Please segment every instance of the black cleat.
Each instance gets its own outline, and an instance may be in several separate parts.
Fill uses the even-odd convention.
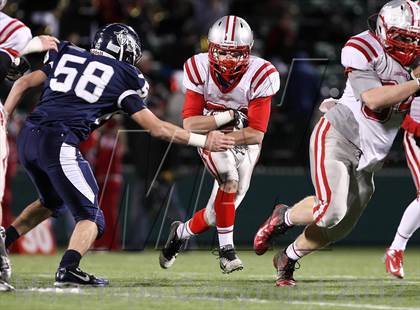
[[[166,269],[170,268],[175,262],[176,258],[185,242],[185,240],[177,238],[177,228],[183,223],[179,221],[176,221],[171,224],[170,229],[169,235],[164,247],[161,252],[159,258],[159,263],[162,269]]]
[[[234,271],[242,270],[244,267],[242,262],[236,254],[234,247],[231,245],[226,245],[226,246],[219,249],[219,253],[220,267],[223,273],[230,273]]]
[[[276,286],[295,286],[297,281],[293,278],[293,274],[295,270],[295,264],[298,262],[289,258],[286,254],[284,250],[278,252],[273,258],[273,264],[277,271],[277,275]]]
[[[91,286],[96,287],[101,287],[108,286],[109,282],[107,279],[99,278],[82,271],[80,268],[59,268],[56,273],[54,286],[57,287]]]

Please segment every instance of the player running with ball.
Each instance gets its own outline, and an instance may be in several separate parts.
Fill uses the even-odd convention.
[[[264,59],[250,55],[253,42],[253,33],[245,20],[236,16],[224,16],[215,22],[209,31],[208,39],[209,43],[208,53],[197,54],[187,60],[184,66],[184,85],[187,90],[183,111],[184,129],[200,132],[233,126],[233,131],[227,134],[235,139],[235,147],[225,152],[215,153],[199,148],[198,152],[205,166],[215,179],[215,184],[207,206],[194,214],[192,218],[184,223],[178,221],[172,223],[168,239],[159,257],[160,265],[163,269],[171,267],[184,242],[191,237],[207,230],[211,226],[216,226],[218,232],[220,267],[225,274],[244,268],[235,251],[233,236],[236,211],[248,190],[253,170],[258,159],[263,139],[269,120],[272,96],[278,91],[280,85],[279,74],[273,65]]]

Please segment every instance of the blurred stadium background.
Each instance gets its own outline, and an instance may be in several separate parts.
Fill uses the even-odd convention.
[[[207,29],[218,17],[229,14],[239,15],[247,20],[254,32],[255,42],[253,52],[271,61],[281,73],[282,87],[274,101],[269,129],[265,139],[261,158],[256,168],[249,192],[237,215],[235,241],[244,246],[250,246],[257,227],[270,212],[275,200],[289,204],[313,192],[308,169],[308,142],[312,127],[319,117],[318,105],[325,97],[339,97],[346,80],[340,62],[340,50],[348,37],[366,29],[368,16],[378,10],[386,1],[365,0],[297,0],[293,1],[279,0],[92,0],[9,0],[5,12],[21,19],[32,29],[34,35],[48,33],[86,48],[98,27],[111,22],[126,22],[139,33],[144,54],[141,69],[151,85],[148,105],[159,117],[179,124],[183,100],[182,85],[182,67],[185,60],[195,53],[207,50]],[[100,186],[104,187],[101,205],[111,220],[107,223],[110,236],[96,247],[106,249],[141,250],[145,247],[161,246],[169,225],[174,220],[186,220],[195,209],[204,207],[211,190],[212,180],[203,168],[195,150],[187,147],[171,146],[144,133],[125,131],[118,133],[118,128],[135,129],[134,125],[126,116],[115,119],[95,134],[84,146],[84,154],[93,165]],[[406,164],[400,136],[396,142],[383,170],[376,178],[377,190],[369,207],[353,233],[340,243],[385,245],[391,242],[401,216],[408,203],[414,198],[415,190]],[[17,162],[13,141],[26,114],[36,104],[41,90],[37,89],[28,94],[10,126],[11,151],[5,209],[6,225],[35,197],[35,191]],[[65,246],[73,223],[70,215],[52,223],[58,245]],[[213,231],[197,238],[190,246],[209,249],[213,247],[216,235]],[[29,57],[34,70],[42,66],[42,55]],[[0,93],[4,99],[11,85],[2,85]],[[420,244],[420,234],[416,234],[410,244]],[[291,240],[294,235],[290,233],[284,241]]]

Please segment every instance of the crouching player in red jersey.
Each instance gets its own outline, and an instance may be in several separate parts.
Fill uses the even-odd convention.
[[[199,132],[230,127],[233,131],[227,134],[235,138],[235,148],[224,152],[216,153],[199,148],[198,152],[205,166],[215,179],[215,184],[207,206],[195,213],[191,219],[184,223],[177,221],[172,223],[169,236],[159,258],[161,268],[170,268],[186,239],[205,231],[211,226],[216,226],[218,232],[220,267],[224,274],[243,269],[243,265],[235,252],[233,237],[236,210],[240,204],[248,190],[253,169],[258,159],[264,135],[268,126],[271,104],[271,97],[278,91],[280,83],[278,73],[274,66],[266,60],[250,55],[253,42],[253,33],[245,20],[236,16],[225,16],[216,21],[210,29],[208,37],[209,45],[208,53],[200,53],[187,60],[184,66],[184,85],[187,90],[183,112],[184,128]]]

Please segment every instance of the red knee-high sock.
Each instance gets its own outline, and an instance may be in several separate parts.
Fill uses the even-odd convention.
[[[206,209],[205,208],[196,212],[190,220],[189,220],[184,224],[178,226],[177,233],[178,238],[185,239],[187,239],[194,235],[199,234],[205,231],[209,228],[209,226],[205,220],[204,215]]]
[[[235,201],[236,193],[229,193],[222,191],[224,190],[219,189],[216,196],[214,205],[215,205],[216,220],[216,224],[218,233],[219,242],[219,246],[223,247],[229,244],[233,245],[233,231],[235,219]]]
[[[194,234],[199,234],[205,231],[209,228],[209,226],[206,222],[204,217],[205,209],[205,208],[196,212],[193,216],[187,223],[188,223],[188,227],[191,233]]]

